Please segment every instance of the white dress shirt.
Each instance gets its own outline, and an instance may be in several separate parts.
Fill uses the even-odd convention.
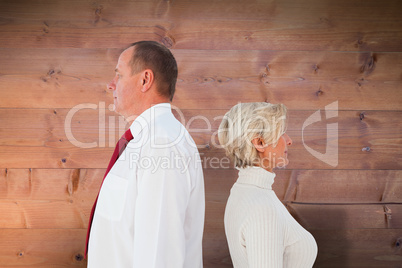
[[[204,185],[203,175],[199,153],[193,140],[185,128],[173,115],[169,102],[156,105],[145,111],[136,119],[130,127],[134,139],[129,142],[125,150],[116,162],[105,179],[100,191],[91,229],[88,253],[88,268],[119,268],[132,267],[139,268],[168,267],[177,268],[181,267],[202,268],[202,240],[205,208]]]

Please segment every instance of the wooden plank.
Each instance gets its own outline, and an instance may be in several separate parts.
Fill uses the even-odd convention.
[[[369,203],[385,203],[402,202],[400,194],[402,190],[402,170],[295,170],[290,173],[285,171],[277,172],[277,177],[275,184],[279,181],[286,180],[286,188],[278,187],[275,191],[284,194],[279,196],[283,201],[288,202],[317,203],[322,204],[346,204]]]
[[[211,192],[212,189],[214,189],[213,183],[215,179],[220,179],[221,177],[222,181],[215,185],[215,191],[218,191],[219,187],[225,186],[228,190],[228,186],[223,182],[224,174],[226,174],[221,172],[216,173],[216,177],[214,178],[210,175],[214,173],[211,169],[206,174],[206,191],[207,197],[210,201],[207,202],[206,230],[205,229],[206,237],[204,240],[204,247],[206,253],[210,254],[207,263],[215,263],[216,266],[221,261],[224,263],[227,262],[227,252],[225,252],[225,247],[221,247],[227,243],[223,234],[223,217],[225,202],[221,198],[217,198],[217,193]],[[32,173],[37,173],[33,178],[32,183],[36,181],[37,182],[40,176],[45,184],[46,177],[51,179],[56,174],[64,173],[64,177],[66,180],[71,176],[70,171],[66,172],[62,170],[32,170]],[[335,212],[340,212],[335,209],[333,214],[331,211],[334,209],[330,209],[329,210],[327,206],[323,209],[326,211],[330,211],[324,215],[327,219],[329,217],[334,220],[338,217],[342,218]],[[21,170],[16,170],[10,169],[8,174],[12,177],[17,177],[21,176],[29,177],[28,172],[14,173]],[[308,218],[307,222],[317,220],[314,216],[315,214],[317,218],[320,214],[309,211],[307,214]],[[387,205],[391,210],[391,217],[395,213],[396,216],[402,214],[398,210],[393,207],[393,205]],[[343,222],[348,225],[351,216],[353,219],[353,212],[356,210],[352,210],[350,215],[348,213],[348,219]],[[341,228],[332,223],[332,221],[327,221],[326,224],[332,225],[327,227],[333,227],[333,229]],[[215,251],[208,247],[211,245],[216,245],[212,248],[217,249],[221,248],[219,252],[215,252],[215,256],[211,254]],[[325,175],[333,171],[314,171],[313,174],[317,174],[321,172]],[[344,178],[344,181],[347,181],[349,174],[355,172],[357,171],[348,171]],[[78,187],[78,189],[83,189],[79,187],[81,187],[81,183],[85,183],[87,180],[87,178],[82,178]],[[95,193],[95,189],[89,189],[85,192],[90,195],[91,191]],[[379,216],[382,213],[383,220],[385,217],[384,210],[378,212]],[[306,212],[302,210],[299,208],[298,212],[306,216]],[[278,177],[283,173],[289,173],[289,171],[280,171]],[[54,180],[50,180],[49,183],[52,184],[58,183]],[[235,171],[232,171],[230,175],[232,178],[234,174],[235,176]],[[365,221],[364,223],[371,225],[372,227],[373,223]],[[323,245],[319,244],[320,252],[322,252],[322,246]],[[368,211],[366,207],[366,204],[363,208],[364,211]],[[378,230],[374,232],[370,230],[373,233],[377,233],[383,230]],[[325,237],[324,242],[328,242],[328,237]],[[326,233],[332,233],[335,231],[328,231],[327,229]],[[304,175],[308,174],[308,171],[301,171],[305,173]],[[321,207],[317,205],[314,209],[318,209]],[[392,217],[391,221],[399,219]],[[358,183],[356,182],[354,189],[358,186]],[[63,184],[61,188],[65,189],[65,184]],[[356,243],[360,246],[363,245],[360,243]],[[368,185],[370,183],[370,179],[367,182]],[[303,181],[301,181],[300,185],[303,185]],[[319,185],[325,185],[324,182]],[[353,185],[348,185],[349,187],[353,187]],[[326,188],[321,186],[322,190]],[[223,256],[221,260],[220,261],[220,256]],[[341,208],[339,204],[337,208]],[[317,231],[313,231],[314,235]],[[355,237],[355,239],[359,239],[359,237]],[[337,236],[333,236],[332,239],[333,239]],[[383,172],[382,170],[377,172]],[[45,192],[49,194],[49,191]],[[375,210],[374,213],[378,213]],[[342,228],[345,228],[344,224],[343,226]],[[339,170],[337,173],[339,174]],[[51,188],[54,186],[50,186]],[[349,213],[351,212],[345,211]],[[328,257],[327,255],[324,256]]]
[[[224,213],[226,204],[226,200],[222,202],[213,199],[211,200],[206,200],[206,212],[204,228],[203,245],[204,267],[232,267],[224,229]],[[206,198],[208,198],[209,189],[208,185],[214,181],[206,179]]]
[[[44,47],[48,48],[61,47],[122,47],[136,40],[147,39],[162,40],[176,48],[219,49],[258,49],[285,50],[401,51],[401,22],[395,10],[400,10],[401,4],[397,1],[390,1],[380,4],[375,1],[355,2],[342,1],[342,5],[328,1],[302,1],[295,5],[294,1],[244,3],[243,1],[213,3],[209,1],[199,4],[179,2],[172,3],[154,2],[147,4],[143,2],[121,2],[117,4],[110,2],[100,4],[85,2],[66,6],[62,1],[51,4],[47,1],[33,6],[32,12],[27,12],[25,5],[6,3],[3,22],[0,28],[0,42],[9,47]],[[367,18],[366,14],[373,14],[373,18]],[[58,17],[59,13],[65,13]],[[138,17],[135,13],[141,13]]]
[[[296,219],[309,229],[392,228],[402,228],[402,213],[400,192],[402,185],[400,171],[357,171],[353,170],[331,171],[292,171],[285,170],[279,171],[273,187],[278,197],[283,200]],[[4,169],[0,171],[0,210],[4,213],[0,220],[0,228],[86,228],[90,210],[98,192],[103,175],[104,169],[90,169],[86,170],[64,169],[7,169],[7,175]],[[206,169],[205,174],[206,206],[206,231],[213,233],[223,228],[223,218],[225,205],[232,186],[237,176],[237,170],[218,170]],[[380,195],[385,200],[377,200]],[[315,187],[319,180],[320,188]]]
[[[86,230],[82,229],[60,229],[56,230],[48,229],[0,229],[0,237],[2,238],[0,244],[0,266],[6,268],[16,267],[49,268],[82,267],[86,267],[86,260],[83,259],[85,248],[85,240]]]
[[[218,232],[212,233],[204,231],[203,242],[203,266],[206,267],[216,268],[223,267],[233,267],[224,230],[223,228]]]
[[[218,203],[226,204],[228,197],[230,193],[230,190],[237,179],[237,170],[233,170],[215,169],[217,170],[209,169],[204,169],[205,194],[206,200],[211,202]]]
[[[398,229],[402,229],[402,216],[400,213],[402,210],[402,204],[396,205],[362,204],[357,205],[353,204],[348,205],[348,204],[337,205],[325,204],[326,205],[318,204],[286,203],[288,209],[295,219],[307,229],[312,230],[332,230],[355,229],[384,229],[389,228]]]
[[[176,93],[173,104],[182,109],[210,109],[212,98],[214,108],[227,109],[239,102],[265,101],[285,103],[290,109],[304,110],[321,108],[334,101],[338,101],[339,109],[348,110],[398,110],[402,100],[400,72],[402,68],[402,53],[349,53],[318,51],[229,51],[179,50],[173,50],[179,64],[179,74]],[[4,63],[0,67],[0,107],[9,108],[71,108],[79,104],[88,103],[99,105],[101,101],[107,109],[112,102],[111,92],[106,90],[106,85],[112,77],[120,49],[23,49],[0,49],[0,61]]]
[[[298,203],[323,204],[360,204],[364,203],[385,205],[393,203],[401,203],[402,181],[402,170],[275,170],[276,175],[273,189],[280,200],[286,203],[290,203],[294,202]],[[232,185],[237,178],[238,171],[234,169],[205,169],[204,172],[207,200],[226,203]]]
[[[78,205],[83,205],[90,206],[83,211],[86,211],[91,208],[92,204],[96,197],[102,180],[104,175],[105,169],[0,169],[0,200],[41,201],[64,201]]]
[[[275,170],[276,176],[273,188],[278,198],[286,203],[291,202],[317,204],[360,204],[364,203],[384,205],[401,202],[402,180],[402,170]],[[105,170],[104,169],[0,169],[0,200],[26,200],[70,201],[89,204],[96,198]],[[226,204],[232,186],[237,179],[238,173],[237,169],[204,169],[205,187],[205,194],[208,201]]]
[[[41,229],[78,229],[87,227],[91,207],[87,202],[82,209],[82,204],[78,203],[76,204],[71,201],[35,201],[31,200],[25,201],[21,201],[17,200],[13,201],[6,201],[0,200],[0,209],[2,212],[2,216],[0,220],[0,228],[5,229],[9,228],[14,229],[14,228]]]
[[[339,1],[335,3],[330,0],[305,0],[296,2],[289,0],[280,2],[251,0],[246,3],[242,0],[222,0],[218,2],[211,0],[199,2],[177,0],[173,2],[163,3],[156,0],[119,0],[117,6],[115,2],[91,3],[78,0],[72,0],[67,3],[63,1],[35,1],[30,4],[30,9],[26,8],[26,3],[22,1],[12,1],[2,1],[2,7],[0,13],[4,18],[11,19],[43,20],[45,15],[48,20],[71,20],[75,21],[87,19],[93,19],[93,23],[97,22],[96,17],[101,15],[116,16],[118,12],[123,16],[115,18],[121,21],[134,21],[140,19],[151,19],[156,17],[190,19],[228,19],[253,20],[272,19],[273,15],[277,16],[282,13],[291,20],[297,21],[303,19],[310,21],[315,21],[314,14],[331,15],[339,18],[366,21],[371,20],[359,12],[366,13],[372,10],[377,10],[372,15],[373,20],[384,20],[384,14],[389,19],[399,19],[398,12],[393,9],[399,6],[399,1],[389,1],[382,3],[373,0],[365,1]],[[99,18],[97,23],[101,23],[105,19]],[[328,12],[323,14],[324,9]],[[107,14],[103,14],[107,9]]]
[[[0,131],[0,168],[104,168],[108,162],[120,133],[124,132],[124,123],[118,128],[118,118],[108,111],[93,109],[82,109],[70,114],[71,126],[66,119],[70,111],[66,109],[49,110],[45,109],[15,109],[11,115],[9,109],[0,109],[0,119],[6,127]],[[370,111],[364,112],[364,119],[359,111],[339,111],[338,117],[314,123],[303,130],[303,123],[316,111],[290,111],[289,116],[288,133],[293,140],[293,144],[289,149],[289,155],[290,163],[287,169],[333,169],[334,167],[314,156],[311,152],[325,153],[327,144],[327,124],[338,123],[338,131],[329,132],[328,139],[339,140],[338,165],[334,168],[341,169],[399,169],[401,165],[401,149],[399,145],[402,138],[402,131],[400,122],[401,112]],[[225,156],[217,141],[216,135],[221,116],[226,112],[221,110],[197,111],[183,111],[184,118],[179,118],[189,130],[200,150],[204,168],[234,168]],[[196,120],[191,120],[194,114],[198,115]]]
[[[398,265],[401,259],[400,257],[401,249],[395,246],[396,240],[401,238],[401,234],[400,229],[390,229],[376,230],[369,229],[365,230],[317,230],[312,232],[318,244],[319,250],[319,254],[314,267],[383,267],[389,265]],[[0,236],[6,239],[7,243],[0,243],[0,265],[3,267],[13,267],[17,265],[22,265],[32,267],[68,267],[72,265],[86,267],[85,261],[77,261],[79,254],[83,255],[85,235],[86,230],[48,230],[44,229],[40,230],[0,229]],[[228,258],[228,252],[219,252],[219,254],[204,256],[205,267],[231,267]],[[212,241],[212,237],[206,236],[207,238],[204,242],[204,251],[208,252],[208,245],[214,243],[220,243],[225,248],[226,242],[222,236],[220,240]]]
[[[322,268],[355,267],[399,267],[402,260],[401,254],[402,252],[401,247],[396,245],[402,238],[402,233],[400,229],[366,229],[364,230],[317,230],[311,232],[317,241],[319,252],[314,267]]]

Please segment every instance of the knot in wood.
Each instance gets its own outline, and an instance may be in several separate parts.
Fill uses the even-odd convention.
[[[365,117],[364,111],[363,113],[362,111],[359,115],[360,120],[363,120]]]
[[[320,96],[323,95],[324,92],[321,90],[321,88],[316,92],[316,96]]]
[[[395,242],[395,246],[398,250],[399,249],[402,247],[402,237],[398,238]]]
[[[166,37],[163,37],[161,41],[163,45],[164,45],[168,48],[172,48],[174,44],[174,40],[170,37],[168,36],[164,36]]]
[[[61,159],[62,163],[66,163],[66,159],[64,158]]]
[[[364,147],[363,146],[362,151],[367,151],[368,152],[372,149],[369,147]]]
[[[377,58],[375,54],[366,54],[368,53],[362,55],[365,55],[361,57],[364,57],[364,63],[361,67],[360,71],[362,72],[360,73],[365,73],[365,75],[368,75],[373,72],[376,66]]]
[[[355,46],[357,48],[363,45],[363,40],[359,38],[356,43]]]
[[[78,261],[82,261],[84,258],[82,254],[79,253],[75,255],[75,260]]]
[[[391,220],[392,218],[392,210],[386,206],[384,206],[384,212],[387,217],[388,220]]]
[[[103,6],[101,5],[97,7],[95,11],[95,15],[98,16],[100,16],[102,12]]]

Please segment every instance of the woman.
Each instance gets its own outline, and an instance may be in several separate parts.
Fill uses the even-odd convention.
[[[233,160],[239,172],[237,181],[232,187],[225,211],[225,230],[231,256],[234,267],[243,268],[250,267],[254,268],[259,267],[312,267],[317,254],[317,246],[313,236],[302,227],[290,214],[272,190],[275,176],[273,169],[277,167],[283,167],[288,164],[287,149],[293,142],[285,132],[286,122],[286,107],[282,104],[262,103],[240,103],[233,107],[224,117],[219,128],[218,139],[226,152]]]

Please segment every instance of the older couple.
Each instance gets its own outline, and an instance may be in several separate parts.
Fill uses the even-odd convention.
[[[155,267],[202,268],[202,242],[205,206],[203,173],[197,149],[187,130],[172,115],[170,103],[173,98],[177,76],[177,64],[171,52],[158,42],[142,41],[133,44],[120,55],[115,71],[115,77],[107,86],[113,92],[115,111],[124,116],[131,124],[116,146],[91,212],[87,235],[88,268],[121,267],[151,268]],[[286,110],[285,105],[264,103],[243,103],[235,106],[224,116],[219,131],[219,141],[239,170],[239,177],[232,189],[225,212],[225,230],[234,267],[311,267],[316,257],[317,248],[313,237],[294,220],[272,190],[275,175],[272,169],[287,165],[287,147],[293,143],[285,132]],[[186,159],[187,165],[171,167],[159,165],[150,169],[146,161],[157,163],[172,158]]]

